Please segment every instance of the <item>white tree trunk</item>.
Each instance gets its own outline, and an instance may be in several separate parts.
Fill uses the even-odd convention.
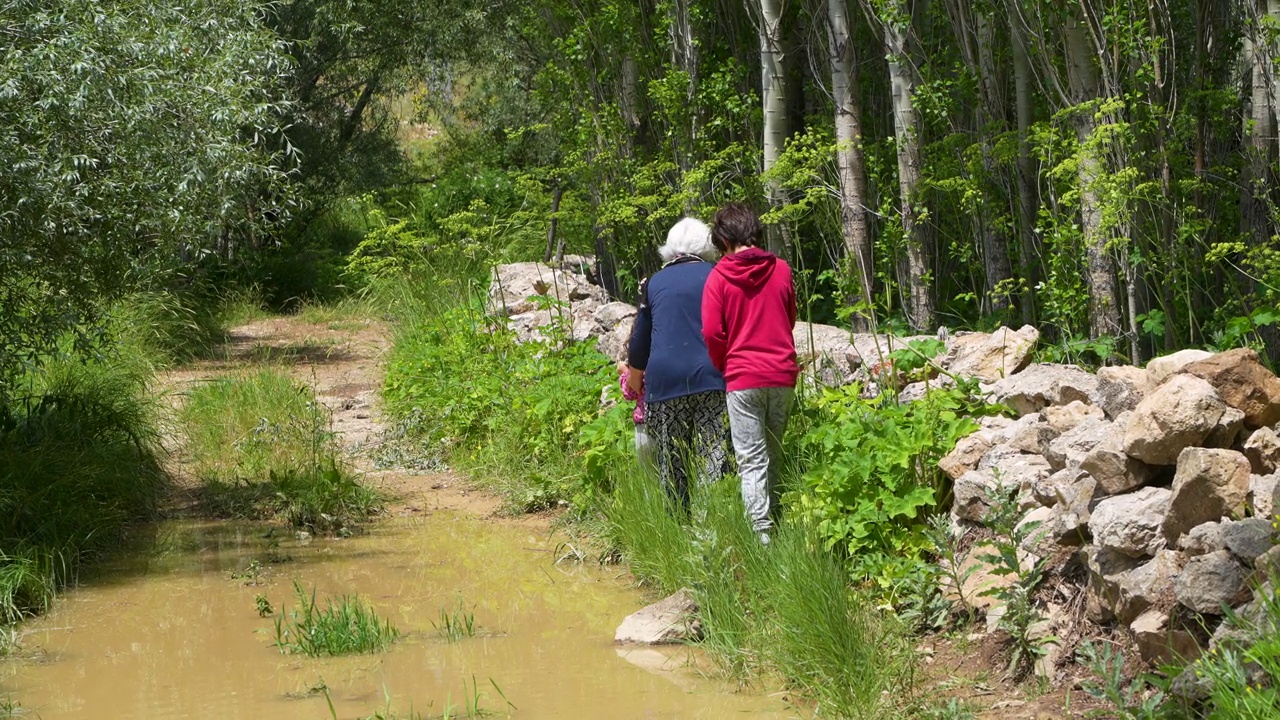
[[[899,177],[900,215],[907,257],[908,291],[906,306],[908,323],[914,330],[921,331],[931,328],[934,322],[929,259],[930,225],[918,215],[922,205],[921,191],[922,165],[920,150],[921,120],[913,98],[916,85],[915,72],[908,44],[911,40],[910,11],[900,0],[881,16],[890,78]]]
[[[763,160],[763,172],[767,173],[773,168],[785,147],[787,133],[785,58],[781,42],[782,34],[783,0],[759,0],[760,21],[756,26],[759,34],[764,127],[762,140]],[[775,208],[786,202],[782,187],[775,181],[770,181],[767,185],[770,206]],[[781,254],[784,245],[780,228],[769,225],[768,232],[769,250]]]
[[[858,288],[850,299],[865,304],[864,312],[854,314],[852,318],[855,332],[865,332],[872,329],[873,251],[868,231],[866,206],[867,184],[862,143],[861,110],[850,19],[847,0],[828,0],[829,43],[837,146],[836,157],[840,186],[842,227],[846,258]]]

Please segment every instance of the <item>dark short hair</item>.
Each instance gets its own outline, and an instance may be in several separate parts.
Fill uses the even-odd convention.
[[[715,213],[711,232],[713,245],[723,254],[732,248],[749,247],[758,247],[763,237],[764,230],[757,213],[747,205],[740,203],[728,203]]]

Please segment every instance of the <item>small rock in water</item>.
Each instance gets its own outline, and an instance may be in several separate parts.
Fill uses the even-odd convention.
[[[656,644],[678,643],[696,639],[701,636],[701,624],[696,618],[697,606],[687,590],[683,589],[670,596],[648,606],[625,618],[615,633],[615,643]]]

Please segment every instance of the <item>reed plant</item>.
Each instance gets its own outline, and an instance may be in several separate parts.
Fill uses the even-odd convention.
[[[288,610],[282,609],[275,619],[275,646],[284,654],[304,654],[311,657],[370,653],[385,650],[400,636],[400,632],[387,620],[380,619],[372,608],[353,596],[343,596],[327,599],[323,609],[317,604],[315,589],[309,593],[295,580],[294,587],[296,607]]]
[[[437,633],[447,642],[455,642],[462,639],[475,636],[476,628],[474,612],[467,610],[460,600],[455,609],[440,608],[440,623],[432,623]]]

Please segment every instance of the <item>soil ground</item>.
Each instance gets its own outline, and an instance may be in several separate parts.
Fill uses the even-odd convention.
[[[215,378],[249,371],[268,365],[284,370],[299,382],[314,388],[317,398],[332,411],[332,428],[367,482],[391,497],[387,512],[402,515],[448,510],[503,522],[535,527],[551,532],[555,516],[547,513],[512,518],[501,513],[501,500],[453,473],[378,468],[373,459],[389,428],[377,402],[384,357],[391,344],[389,327],[377,321],[352,319],[315,323],[296,317],[273,317],[233,328],[217,359],[201,361],[162,375],[161,381],[179,403],[184,390]],[[1049,688],[1032,680],[1016,684],[1001,680],[1004,662],[998,644],[990,639],[959,640],[934,635],[920,641],[922,692],[927,697],[956,698],[977,718],[1023,720],[1084,717],[1099,707],[1079,687],[1079,679],[1067,679],[1060,688]],[[192,482],[182,480],[180,451],[175,453],[179,486],[174,510],[190,509]]]

